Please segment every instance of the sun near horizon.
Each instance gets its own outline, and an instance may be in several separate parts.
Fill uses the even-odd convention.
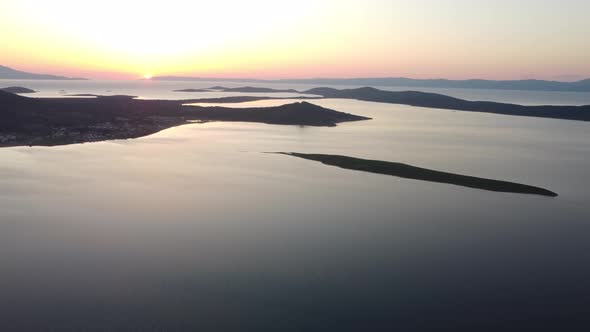
[[[511,0],[425,0],[417,1],[387,0],[300,0],[285,11],[285,3],[269,0],[210,2],[174,0],[158,2],[104,0],[88,9],[88,2],[68,0],[43,1],[37,0],[21,0],[4,2],[0,17],[0,31],[10,31],[0,35],[1,63],[20,70],[97,79],[135,79],[155,70],[160,75],[229,78],[242,77],[267,79],[329,77],[337,78],[372,77],[519,79],[530,78],[557,80],[572,80],[590,77],[588,32],[590,28],[590,1],[573,0],[553,1],[524,0],[516,2]]]

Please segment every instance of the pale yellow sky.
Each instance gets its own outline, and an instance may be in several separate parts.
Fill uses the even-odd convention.
[[[135,78],[146,74],[269,78],[386,76],[512,79],[531,77],[550,79],[590,77],[590,47],[588,42],[590,1],[580,0],[494,0],[374,0],[274,1],[270,0],[182,1],[143,1],[1,0],[0,25],[0,38],[0,64],[29,71],[97,78]]]

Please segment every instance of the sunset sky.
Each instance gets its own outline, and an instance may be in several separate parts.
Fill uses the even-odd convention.
[[[586,0],[309,0],[287,1],[268,0],[182,1],[134,1],[2,0],[0,15],[0,64],[31,72],[113,79],[136,78],[147,74],[216,77],[282,78],[331,77],[381,77],[514,79],[529,78],[575,80],[590,77],[590,1]]]

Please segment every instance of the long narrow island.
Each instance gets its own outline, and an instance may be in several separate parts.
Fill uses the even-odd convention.
[[[505,115],[560,119],[584,121],[590,121],[590,105],[578,106],[545,105],[539,106],[532,106],[504,103],[484,101],[469,101],[440,94],[415,91],[386,91],[368,87],[355,89],[346,89],[342,90],[330,88],[317,88],[301,92],[307,94],[319,95],[325,98],[330,98],[353,99],[364,101],[407,105],[420,107],[475,112],[491,113]]]
[[[477,177],[445,172],[413,166],[407,164],[377,160],[371,160],[355,158],[347,156],[322,154],[309,154],[290,152],[275,152],[275,154],[281,154],[323,163],[326,165],[338,167],[345,169],[399,177],[409,179],[448,184],[465,187],[490,191],[523,194],[538,195],[552,197],[557,197],[559,194],[543,188],[517,183]]]
[[[299,102],[275,107],[259,108],[239,108],[186,106],[193,100],[143,100],[128,96],[98,96],[87,98],[29,98],[0,90],[0,147],[37,145],[49,146],[117,139],[135,138],[152,134],[164,129],[197,121],[235,121],[287,125],[318,126],[333,126],[342,122],[368,120],[369,118],[336,111],[305,102]]]

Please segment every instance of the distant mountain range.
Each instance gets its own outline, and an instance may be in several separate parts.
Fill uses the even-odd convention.
[[[42,80],[87,80],[84,78],[73,78],[61,76],[43,74],[39,74],[31,73],[20,71],[4,66],[0,65],[0,79],[19,79]]]
[[[173,76],[152,77],[152,80],[169,81],[196,81],[256,83],[281,83],[296,84],[329,85],[370,86],[376,87],[380,86],[414,88],[453,88],[476,89],[518,90],[529,91],[551,91],[574,92],[590,92],[590,79],[573,82],[551,81],[531,79],[527,80],[485,80],[481,79],[459,80],[435,79],[388,78],[348,78],[344,79],[334,78],[290,79],[271,80],[240,78],[216,78]],[[83,78],[75,78],[53,75],[32,73],[16,70],[12,68],[0,65],[0,79],[58,80],[87,80]]]
[[[504,80],[500,81],[475,79],[467,80],[425,79],[395,78],[352,78],[348,79],[326,78],[304,79],[265,80],[255,79],[227,79],[172,76],[152,77],[153,80],[174,81],[231,81],[235,82],[272,83],[306,84],[321,85],[341,85],[364,86],[377,86],[421,88],[454,88],[477,89],[521,90],[528,91],[552,91],[575,92],[590,92],[590,79],[573,82],[550,81],[540,80]]]

